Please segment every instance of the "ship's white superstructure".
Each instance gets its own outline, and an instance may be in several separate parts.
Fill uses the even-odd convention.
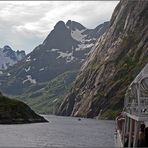
[[[116,120],[117,126],[117,128],[115,134],[115,145],[118,147],[125,147],[123,146],[130,147],[138,147],[140,128],[143,123],[147,128],[148,126],[148,62],[146,65],[133,81],[128,88],[127,92],[126,92],[124,104],[123,112],[119,114]]]

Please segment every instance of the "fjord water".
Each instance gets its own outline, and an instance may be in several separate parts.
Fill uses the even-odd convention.
[[[49,123],[41,123],[29,124],[7,125],[0,125],[0,146],[17,147],[42,147],[46,146],[51,147],[101,147],[101,146],[105,147],[110,147],[114,145],[113,141],[114,129],[114,121],[105,120],[85,119],[81,118],[79,122],[78,118],[70,117],[48,116],[44,117],[49,120]]]

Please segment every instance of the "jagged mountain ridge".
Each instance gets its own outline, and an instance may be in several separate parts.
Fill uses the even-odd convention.
[[[77,72],[82,64],[84,60],[88,55],[91,48],[94,44],[98,36],[102,35],[107,29],[109,25],[109,22],[106,22],[98,26],[94,29],[88,29],[79,23],[74,21],[69,20],[66,24],[62,21],[59,21],[54,27],[42,44],[38,46],[20,62],[12,67],[8,68],[8,69],[4,74],[0,75],[0,88],[2,92],[8,95],[18,95],[24,99],[31,106],[35,104],[39,110],[40,103],[42,106],[50,104],[50,99],[56,99],[58,92],[61,92],[61,96],[65,92],[73,81],[75,77]],[[51,84],[55,85],[54,90],[50,86]],[[32,100],[30,104],[30,100]]]
[[[112,119],[116,116],[116,113],[122,110],[124,97],[125,92],[128,86],[135,77],[148,61],[148,11],[148,1],[141,1],[139,0],[135,1],[125,0],[127,1],[121,0],[115,9],[110,22],[110,26],[107,32],[101,37],[98,40],[94,47],[94,49],[85,62],[82,67],[77,77],[73,87],[69,93],[65,98],[58,111],[58,115],[73,116],[77,116],[88,117],[92,118],[97,116],[105,118]]]
[[[13,49],[9,46],[7,45],[2,48],[0,48],[0,69],[4,69],[3,70],[8,68],[9,66],[13,66],[15,64],[19,61],[23,59],[24,57],[25,59],[26,53],[25,55],[25,51],[21,50],[23,51],[16,51],[16,52],[12,50]]]

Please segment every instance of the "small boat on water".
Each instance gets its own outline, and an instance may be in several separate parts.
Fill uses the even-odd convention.
[[[125,96],[124,105],[123,111],[117,115],[116,120],[116,128],[114,136],[115,144],[116,147],[148,147],[148,62],[146,65],[134,80],[129,86]]]

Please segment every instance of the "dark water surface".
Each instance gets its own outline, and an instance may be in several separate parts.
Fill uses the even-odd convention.
[[[8,125],[0,125],[0,147],[37,147],[91,147],[109,147],[114,146],[113,138],[114,132],[114,121],[97,120],[93,119],[81,119],[81,121],[78,120],[78,118],[68,117],[46,116],[45,116],[49,121],[49,123],[40,123],[30,124]]]

